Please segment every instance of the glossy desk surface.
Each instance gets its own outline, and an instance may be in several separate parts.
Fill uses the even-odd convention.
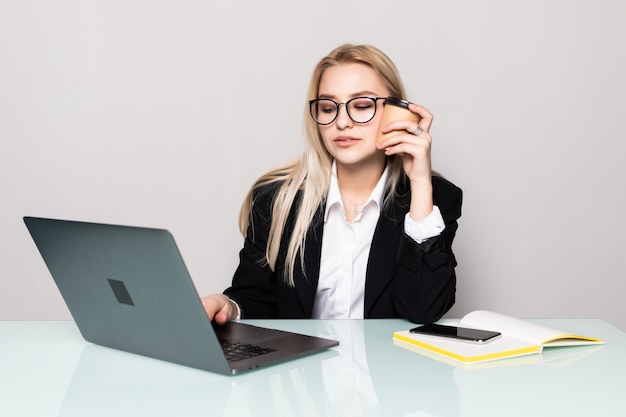
[[[597,319],[536,320],[543,324],[571,332],[603,338],[607,343],[601,346],[563,349],[508,362],[494,362],[489,366],[464,368],[439,361],[394,345],[392,339],[392,332],[413,327],[411,323],[401,320],[248,320],[252,324],[339,339],[340,346],[323,353],[232,377],[222,376],[93,345],[84,341],[73,322],[34,322],[0,321],[0,416],[236,416],[240,417],[277,416],[404,416],[411,417],[446,416],[626,416],[626,334],[605,322]]]

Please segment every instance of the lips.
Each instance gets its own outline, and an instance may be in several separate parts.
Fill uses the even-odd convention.
[[[341,136],[334,139],[334,142],[337,146],[342,147],[348,147],[353,145],[359,142],[361,140],[353,137]]]

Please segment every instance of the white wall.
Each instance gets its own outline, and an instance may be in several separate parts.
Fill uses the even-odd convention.
[[[30,215],[169,228],[175,235],[200,293],[221,291],[230,281],[242,240],[237,230],[238,207],[249,185],[260,174],[296,155],[301,147],[301,123],[309,74],[317,60],[342,42],[371,43],[386,51],[400,68],[411,99],[434,111],[434,167],[465,190],[465,206],[455,247],[458,258],[458,302],[449,316],[457,316],[481,307],[524,317],[600,317],[626,330],[624,248],[626,200],[624,190],[626,75],[626,3],[616,0],[444,1],[329,1],[169,1],[133,0],[15,1],[0,0],[0,319],[64,319],[70,317],[20,218]]]

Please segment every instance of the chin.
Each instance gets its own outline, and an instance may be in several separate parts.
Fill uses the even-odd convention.
[[[334,156],[336,163],[347,166],[353,165],[374,164],[378,165],[382,160],[383,164],[386,158],[378,158],[377,155],[347,155],[338,155]]]

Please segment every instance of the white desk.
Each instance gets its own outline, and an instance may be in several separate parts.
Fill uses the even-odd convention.
[[[566,361],[549,362],[539,356],[529,363],[515,364],[493,363],[498,366],[468,370],[432,359],[394,345],[392,341],[392,331],[413,327],[404,320],[332,321],[300,320],[255,320],[248,323],[340,339],[340,347],[317,355],[232,377],[218,375],[92,345],[83,340],[73,322],[28,322],[0,321],[0,416],[82,416],[169,416],[236,416],[240,417],[279,416],[400,416],[415,417],[438,416],[626,416],[626,334],[601,320],[589,319],[537,320],[549,326],[605,339],[606,346],[579,349]]]

